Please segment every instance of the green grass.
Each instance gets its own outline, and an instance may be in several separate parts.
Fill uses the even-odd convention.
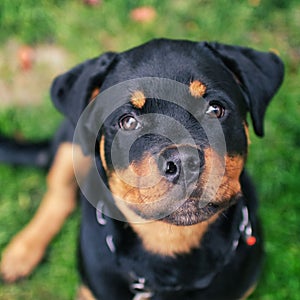
[[[46,1],[1,0],[0,5],[0,40],[3,45],[11,39],[34,46],[43,43],[50,43],[64,48],[70,54],[70,63],[74,64],[108,50],[121,51],[156,37],[164,37],[199,40],[217,40],[221,42],[251,46],[262,50],[277,49],[285,62],[286,70],[285,82],[269,107],[266,118],[266,135],[264,139],[259,139],[252,133],[248,168],[255,181],[261,201],[260,213],[264,226],[266,245],[266,260],[262,278],[255,293],[251,298],[265,300],[300,299],[300,255],[300,224],[299,220],[300,206],[299,194],[300,164],[300,85],[300,5],[298,1],[270,0],[260,1],[258,7],[250,4],[256,1],[238,1],[172,0],[127,1],[121,0],[103,1],[102,5],[93,8],[83,5],[81,1]],[[63,229],[51,245],[44,261],[30,278],[14,285],[0,285],[0,299],[10,300],[23,299],[73,299],[78,280],[76,269],[76,241],[78,232],[79,212],[76,212],[67,222]],[[0,251],[4,248],[12,236],[28,222],[34,212],[45,189],[44,173],[38,170],[0,166]],[[59,122],[60,116],[52,107],[47,96],[40,105],[28,107],[0,107],[0,131],[12,135],[21,133],[27,138],[40,139],[51,136]],[[155,21],[145,24],[137,24],[129,19],[130,10],[141,4],[147,4],[155,7],[158,15]],[[0,73],[5,79],[5,71]]]

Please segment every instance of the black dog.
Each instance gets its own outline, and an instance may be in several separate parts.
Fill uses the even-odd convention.
[[[84,182],[84,194],[100,185],[101,194],[97,193],[97,200],[82,201],[82,217],[79,252],[80,258],[80,270],[84,287],[80,293],[80,298],[113,299],[239,299],[247,296],[255,287],[261,268],[263,250],[259,223],[257,217],[257,199],[251,182],[244,169],[247,156],[248,136],[246,115],[249,111],[257,135],[263,136],[263,121],[267,105],[283,80],[283,64],[275,54],[259,52],[252,49],[205,42],[174,41],[162,39],[153,41],[123,53],[107,53],[77,66],[54,81],[51,92],[54,104],[68,119],[57,139],[71,143],[75,127],[83,111],[86,116],[76,134],[85,154],[93,157],[95,168]],[[84,159],[78,161],[77,169],[81,169]],[[95,101],[90,100],[100,90]],[[107,105],[111,105],[113,109],[107,111]]]

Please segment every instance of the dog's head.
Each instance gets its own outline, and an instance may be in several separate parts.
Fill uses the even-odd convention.
[[[101,90],[89,111],[90,119],[86,118],[92,124],[97,124],[97,118],[102,118],[101,127],[95,126],[97,133],[93,136],[89,132],[93,126],[84,126],[84,152],[95,152],[103,175],[119,209],[128,220],[136,216],[141,219],[161,219],[166,222],[178,225],[190,225],[206,220],[234,203],[241,193],[240,176],[244,166],[247,154],[248,136],[246,116],[249,111],[256,135],[263,136],[263,121],[267,105],[283,80],[283,66],[276,54],[259,52],[251,49],[214,43],[162,40],[155,40],[123,53],[107,53],[97,58],[85,62],[59,77],[54,81],[51,92],[53,101],[57,108],[76,124],[81,114],[91,101],[95,91]],[[92,137],[92,146],[86,146],[87,140]]]

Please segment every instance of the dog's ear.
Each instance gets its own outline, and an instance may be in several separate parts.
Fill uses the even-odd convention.
[[[218,43],[205,43],[223,62],[226,66],[234,75],[241,86],[244,93],[251,116],[255,132],[259,136],[263,136],[264,134],[263,122],[266,109],[271,99],[283,81],[284,71],[284,67],[282,62],[278,56],[271,52],[261,52],[248,48],[226,45]]]
[[[77,66],[76,66],[67,72],[57,77],[54,81],[51,88],[51,97],[56,108],[66,116],[76,125],[77,122],[82,112],[88,103],[95,88],[99,88],[110,68],[116,56],[116,54],[112,52],[108,52],[96,58],[88,60]]]

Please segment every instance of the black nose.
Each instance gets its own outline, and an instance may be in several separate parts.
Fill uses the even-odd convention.
[[[204,163],[203,155],[201,151],[191,146],[181,146],[177,147],[172,147],[164,149],[161,153],[159,159],[159,168],[163,176],[169,181],[175,184],[180,180],[183,180],[187,183],[191,183],[197,179]]]

